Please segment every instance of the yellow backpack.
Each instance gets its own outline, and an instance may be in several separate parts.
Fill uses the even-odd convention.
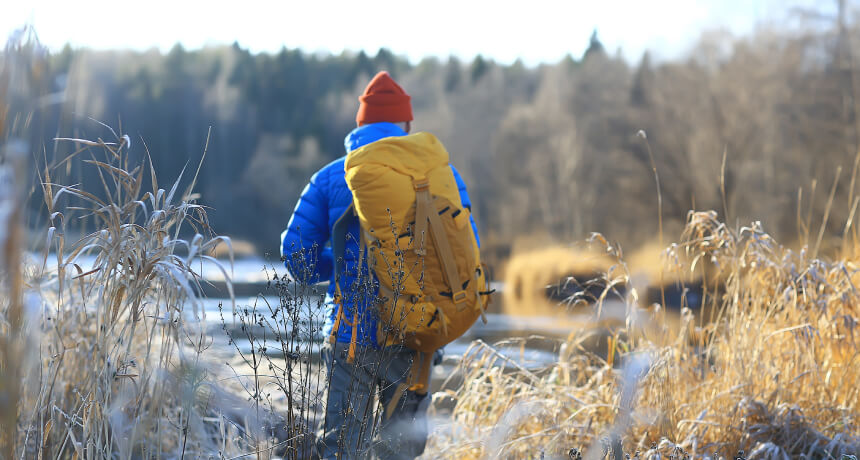
[[[470,211],[462,206],[458,189],[449,161],[449,154],[439,140],[430,133],[417,133],[412,135],[382,139],[350,152],[345,161],[346,181],[353,194],[353,207],[361,226],[361,246],[366,248],[367,262],[379,282],[378,337],[381,345],[401,344],[422,353],[413,361],[412,390],[425,391],[433,352],[464,334],[485,311],[489,298],[488,282],[470,222]],[[336,224],[332,240],[336,260],[339,252],[335,245],[344,226]],[[343,318],[342,309],[336,319],[333,336]],[[355,357],[355,335],[354,331],[349,357]]]

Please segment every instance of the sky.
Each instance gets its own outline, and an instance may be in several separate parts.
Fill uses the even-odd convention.
[[[60,49],[65,43],[99,49],[128,48],[142,50],[156,47],[166,52],[178,42],[188,49],[236,42],[252,51],[276,51],[283,47],[337,54],[343,51],[364,51],[373,56],[382,46],[415,62],[427,56],[445,57],[452,55],[468,61],[479,54],[505,64],[520,59],[528,65],[557,62],[567,54],[581,56],[594,29],[610,53],[620,49],[623,56],[634,62],[648,49],[657,60],[682,57],[705,30],[721,28],[737,35],[750,34],[759,25],[783,20],[789,7],[815,4],[810,0],[579,0],[573,1],[523,0],[512,2],[503,0],[355,1],[323,0],[283,1],[223,1],[159,0],[137,1],[5,0],[0,8],[0,36],[6,37],[25,24],[33,25],[40,41],[52,49]]]

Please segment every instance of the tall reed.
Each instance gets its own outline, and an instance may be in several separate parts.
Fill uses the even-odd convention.
[[[115,142],[62,139],[79,147],[67,161],[80,161],[97,172],[100,191],[79,185],[63,185],[53,182],[55,165],[44,165],[40,173],[44,203],[50,221],[41,258],[24,274],[28,293],[38,300],[38,313],[28,327],[40,334],[26,364],[30,372],[23,375],[15,444],[19,458],[134,458],[195,457],[218,452],[217,433],[223,429],[224,420],[212,420],[214,387],[210,386],[202,356],[210,342],[204,327],[204,314],[199,298],[202,262],[219,265],[230,285],[230,271],[206,253],[227,238],[212,235],[204,208],[193,200],[194,177],[186,188],[180,188],[182,174],[166,189],[160,186],[151,164],[133,164],[129,136],[112,132]],[[94,224],[90,231],[77,240],[67,240],[67,228],[83,214]]]

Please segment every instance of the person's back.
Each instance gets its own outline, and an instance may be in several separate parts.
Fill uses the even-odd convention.
[[[322,352],[328,375],[325,418],[318,436],[320,458],[354,458],[372,451],[380,458],[414,458],[422,453],[427,436],[426,411],[430,399],[426,395],[408,391],[400,394],[412,364],[414,352],[402,346],[381,346],[380,327],[375,306],[378,286],[369,270],[361,264],[360,225],[348,211],[353,202],[353,196],[345,181],[344,158],[340,158],[319,170],[305,189],[281,238],[281,251],[288,269],[295,279],[309,283],[331,281],[325,302],[327,315],[323,333],[334,339],[325,345]],[[361,97],[356,128],[344,139],[347,153],[386,138],[405,136],[410,132],[412,117],[410,98],[385,72],[380,72],[370,83]],[[381,406],[391,408],[382,418],[376,439],[371,439],[376,431],[370,422],[375,420],[373,396],[378,387]],[[471,204],[461,176],[451,167],[459,192],[462,207],[470,210]],[[345,235],[332,235],[340,218],[347,219]],[[342,246],[342,264],[336,264],[333,251],[327,244]],[[469,218],[477,241],[476,226]],[[336,284],[341,287],[340,296],[336,295]],[[340,269],[335,283],[335,265]]]

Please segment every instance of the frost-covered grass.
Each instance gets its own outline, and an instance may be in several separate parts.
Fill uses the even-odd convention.
[[[427,458],[590,458],[624,458],[625,454],[647,458],[719,457],[776,458],[835,458],[860,452],[860,301],[858,259],[854,256],[831,261],[813,258],[808,250],[793,251],[779,245],[756,225],[733,231],[717,220],[714,212],[691,213],[681,241],[668,247],[667,258],[672,270],[701,271],[706,261],[720,285],[706,296],[705,310],[714,314],[710,322],[683,309],[678,327],[668,326],[665,310],[637,306],[634,292],[628,298],[628,323],[611,334],[605,352],[598,353],[582,345],[594,331],[573,331],[568,342],[561,346],[557,362],[540,372],[513,368],[489,344],[475,344],[459,365],[466,383],[445,393],[455,401],[450,424],[442,424],[431,441]]]
[[[197,266],[202,259],[218,263],[207,254],[216,245],[230,240],[212,236],[205,212],[191,193],[195,180],[186,188],[179,189],[180,178],[162,189],[150,163],[134,164],[129,159],[129,136],[114,134],[115,142],[69,139],[79,148],[69,161],[80,161],[98,171],[99,184],[63,185],[53,182],[54,165],[44,165],[39,172],[49,225],[44,234],[43,257],[35,264],[25,265],[16,258],[22,247],[7,248],[2,272],[7,287],[18,286],[0,299],[0,319],[13,342],[5,343],[4,351],[15,350],[15,355],[4,363],[17,375],[17,414],[13,404],[5,415],[15,422],[4,441],[17,458],[134,458],[195,457],[225,449],[215,441],[229,432],[231,448],[243,444],[228,421],[214,415],[212,400],[220,390],[211,385],[201,360],[209,344],[197,295],[201,280]],[[95,230],[74,241],[66,240],[65,229],[80,216],[87,216]],[[93,266],[84,271],[75,259],[88,254]],[[2,222],[12,228],[20,224],[12,219]],[[180,235],[189,233],[195,236],[187,240]],[[56,257],[56,263],[48,264],[48,257]]]

